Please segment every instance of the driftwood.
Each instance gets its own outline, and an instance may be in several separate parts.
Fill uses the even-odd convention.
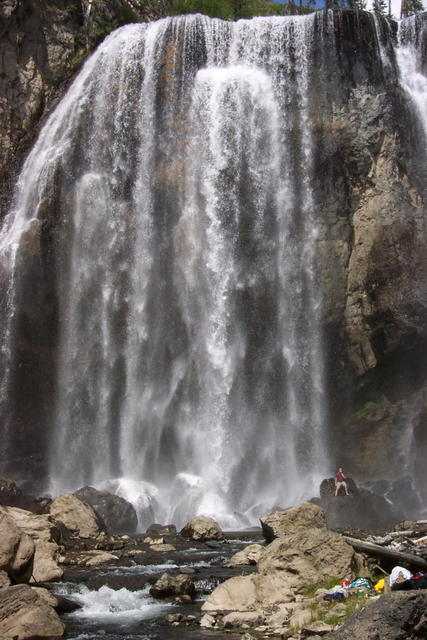
[[[344,538],[356,551],[360,551],[375,557],[386,558],[396,561],[396,563],[402,563],[411,565],[418,568],[427,569],[427,560],[417,555],[401,552],[371,543],[356,539],[345,535]]]

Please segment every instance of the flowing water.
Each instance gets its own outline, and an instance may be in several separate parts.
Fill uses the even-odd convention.
[[[43,289],[47,274],[41,270],[35,283],[22,287],[23,259],[35,259],[47,233],[54,266],[50,275],[57,341],[52,358],[54,388],[42,404],[50,406],[50,424],[46,439],[49,452],[49,489],[55,494],[89,484],[115,491],[137,505],[141,527],[155,520],[182,523],[197,513],[214,514],[226,528],[248,523],[273,504],[285,506],[317,493],[318,481],[328,473],[328,420],[321,290],[317,265],[317,243],[322,213],[315,190],[315,151],[311,124],[316,106],[316,82],[326,79],[324,59],[335,56],[331,13],[320,12],[306,17],[264,18],[228,23],[198,15],[123,27],[108,37],[89,60],[41,132],[20,176],[12,211],[3,227],[0,242],[3,269],[9,274],[2,346],[3,372],[0,393],[6,451],[16,446],[10,425],[10,398],[17,374],[18,335],[29,312],[28,292]],[[404,74],[407,89],[420,109],[426,85],[415,84],[416,70]],[[415,58],[399,48],[400,69]]]

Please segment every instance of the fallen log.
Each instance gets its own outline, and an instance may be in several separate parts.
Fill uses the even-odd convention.
[[[417,555],[394,550],[368,542],[360,540],[347,536],[343,536],[344,538],[356,551],[360,551],[369,555],[380,558],[385,558],[393,560],[397,563],[402,563],[411,565],[418,568],[427,569],[427,560]]]

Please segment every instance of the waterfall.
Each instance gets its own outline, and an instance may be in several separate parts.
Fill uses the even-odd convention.
[[[422,15],[420,14],[408,17],[400,22],[398,31],[399,45],[396,50],[396,56],[400,74],[400,82],[416,109],[426,137],[427,143],[427,80],[425,65],[425,60],[423,60],[423,42],[425,49],[425,44],[427,40],[427,34],[425,22]]]
[[[36,332],[42,354],[48,353],[47,390],[34,396],[48,454],[48,488],[56,494],[89,484],[116,492],[132,500],[139,510],[141,528],[154,520],[181,523],[199,513],[216,516],[224,526],[237,527],[275,505],[286,507],[317,493],[319,481],[329,472],[323,295],[319,274],[319,236],[323,223],[318,183],[313,121],[317,118],[319,82],[324,80],[326,61],[336,58],[332,12],[318,12],[308,16],[261,18],[230,23],[195,15],[124,27],[111,34],[90,58],[42,130],[19,178],[12,208],[0,235],[1,262],[8,304],[3,313],[1,408],[3,423],[3,456],[12,453],[17,441],[10,428],[17,377],[20,373],[20,346],[31,319],[44,309]]]

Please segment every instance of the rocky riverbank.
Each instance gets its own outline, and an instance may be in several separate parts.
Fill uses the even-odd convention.
[[[325,637],[329,640],[372,640],[380,628],[382,640],[424,639],[427,628],[425,612],[427,593],[407,584],[401,592],[384,594],[372,587],[378,578],[390,572],[395,558],[375,552],[408,537],[403,530],[373,538],[361,554],[356,543],[365,544],[327,528],[327,515],[319,505],[308,503],[261,518],[262,528],[232,535],[223,533],[212,518],[197,517],[178,532],[174,526],[153,525],[143,534],[111,534],[98,512],[76,495],[66,494],[44,504],[50,513],[35,513],[14,506],[0,506],[0,636],[24,640],[35,637],[75,638],[83,631],[91,633],[91,638],[143,637],[152,639],[221,638],[225,633],[232,639]],[[416,573],[423,561],[422,527],[414,523],[408,532],[421,552],[403,557]],[[1,480],[0,498],[5,505],[7,491],[16,498],[19,493],[10,481]],[[104,491],[102,504],[109,500]]]

